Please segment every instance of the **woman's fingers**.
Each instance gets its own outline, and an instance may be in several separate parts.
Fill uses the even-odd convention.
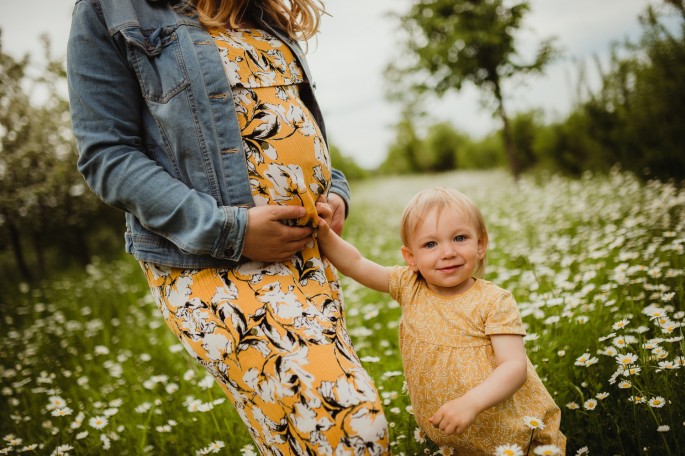
[[[313,231],[310,227],[289,226],[287,221],[297,219],[307,214],[302,206],[288,206],[268,205],[249,208],[248,213],[248,224],[243,247],[243,255],[255,261],[274,262],[287,260],[294,254],[304,248],[311,238]]]

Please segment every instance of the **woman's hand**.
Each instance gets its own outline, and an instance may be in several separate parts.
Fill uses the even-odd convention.
[[[306,215],[305,207],[300,206],[267,205],[248,208],[248,219],[242,254],[253,261],[272,262],[280,262],[288,260],[297,252],[303,249],[307,243],[311,241],[313,232],[311,227],[288,226],[281,222],[283,220],[300,218]]]

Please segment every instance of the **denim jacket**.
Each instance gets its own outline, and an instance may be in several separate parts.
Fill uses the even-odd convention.
[[[78,168],[93,191],[106,203],[126,211],[126,250],[140,260],[171,266],[189,268],[232,266],[240,261],[247,221],[247,208],[254,205],[247,172],[247,166],[230,86],[213,39],[197,19],[192,9],[181,2],[144,0],[77,0],[74,11],[67,52],[67,71],[73,129],[79,150]],[[300,94],[325,135],[324,123],[314,95],[311,75],[302,51],[295,41],[256,16],[259,26],[280,38],[298,58],[308,81]],[[343,174],[333,169],[332,190],[349,202],[349,190]]]

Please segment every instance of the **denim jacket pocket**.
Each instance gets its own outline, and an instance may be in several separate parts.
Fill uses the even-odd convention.
[[[128,46],[128,58],[136,73],[141,87],[143,97],[147,100],[158,103],[166,103],[190,84],[188,73],[184,63],[176,28],[177,27],[170,26],[149,30],[145,30],[138,27],[124,28],[121,32]]]

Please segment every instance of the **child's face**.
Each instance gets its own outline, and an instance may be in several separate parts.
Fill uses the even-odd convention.
[[[402,246],[402,253],[409,267],[416,272],[420,272],[430,289],[441,295],[452,295],[465,291],[473,285],[474,281],[472,277],[474,271],[484,256],[486,246],[478,237],[476,229],[470,221],[454,211],[445,211],[431,210],[410,237],[408,246]]]

